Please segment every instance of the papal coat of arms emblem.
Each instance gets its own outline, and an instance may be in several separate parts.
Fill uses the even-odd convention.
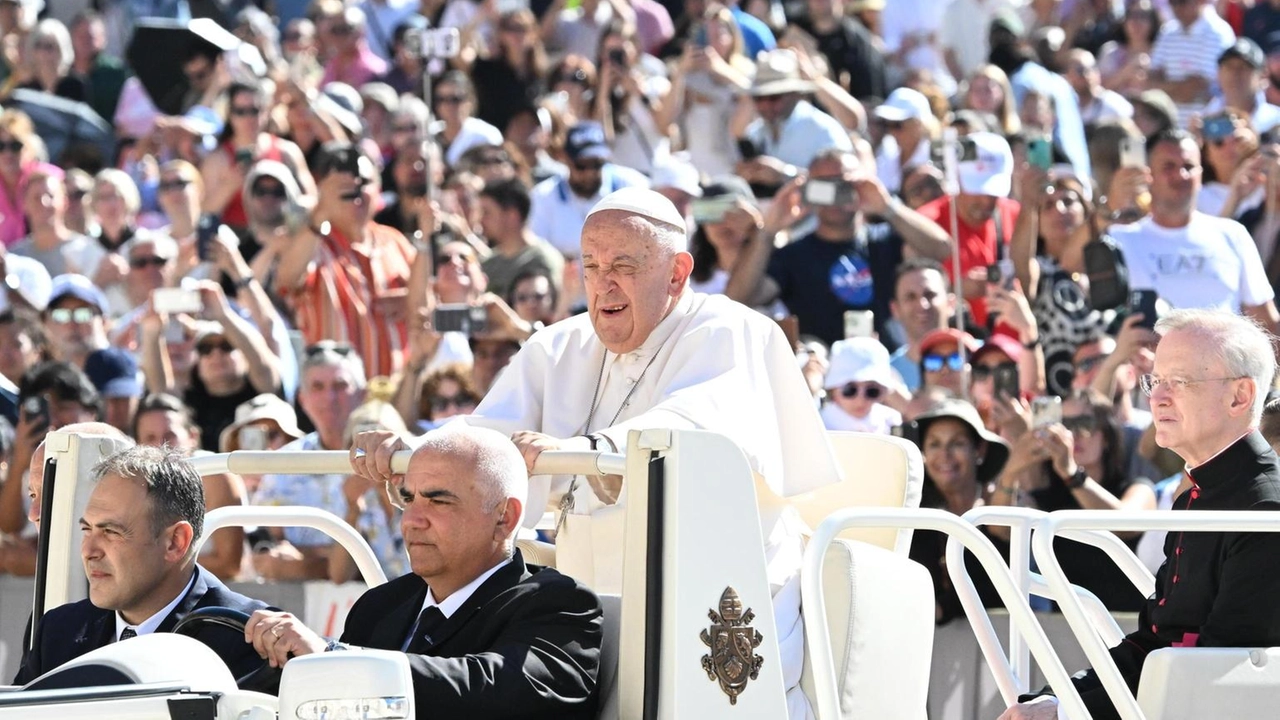
[[[701,663],[710,680],[718,681],[720,688],[728,697],[731,705],[736,704],[737,698],[745,689],[749,680],[756,680],[763,663],[763,657],[753,652],[763,641],[762,633],[750,626],[755,617],[751,609],[744,610],[739,596],[732,587],[726,587],[720,599],[718,613],[713,609],[708,612],[712,625],[700,633],[701,640],[710,648],[710,652],[702,657]]]

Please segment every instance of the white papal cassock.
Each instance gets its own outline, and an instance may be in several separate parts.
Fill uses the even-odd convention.
[[[585,314],[559,322],[535,334],[512,360],[467,423],[510,434],[527,429],[563,439],[598,432],[624,450],[630,430],[651,428],[702,429],[729,436],[745,452],[753,468],[775,494],[789,497],[839,480],[839,472],[820,419],[786,338],[774,321],[722,296],[707,296],[686,290],[675,307],[639,349],[619,356],[604,349]],[[761,498],[761,520],[788,703],[792,720],[812,716],[798,686],[803,660],[803,627],[800,612],[799,572],[802,562],[804,524],[790,507]],[[599,500],[586,482],[579,482],[557,543],[557,567],[600,592],[619,593],[621,584],[622,510],[627,488],[613,506]],[[546,509],[557,509],[571,485],[571,477],[531,477],[524,524],[533,527]],[[595,391],[600,395],[590,428],[586,424]]]

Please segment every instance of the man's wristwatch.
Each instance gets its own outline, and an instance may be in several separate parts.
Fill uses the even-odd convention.
[[[348,646],[340,642],[336,639],[332,639],[325,645],[324,652],[345,651],[349,650]]]
[[[1069,489],[1075,490],[1083,487],[1086,482],[1089,478],[1088,474],[1082,466],[1077,466],[1077,470],[1070,476],[1066,480],[1066,484]]]

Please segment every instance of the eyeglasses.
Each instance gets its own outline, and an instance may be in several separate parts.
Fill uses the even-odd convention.
[[[253,117],[258,115],[262,112],[262,107],[256,106],[240,107],[231,107],[230,112],[231,116],[244,117]]]
[[[192,182],[184,178],[167,181],[161,181],[158,185],[159,192],[179,191],[184,189]]]
[[[287,197],[284,186],[260,186],[252,187],[251,195],[255,198],[272,198],[282,200]]]
[[[1106,354],[1099,354],[1077,361],[1076,363],[1077,373],[1086,373],[1091,371],[1105,361],[1110,356]]]
[[[216,342],[201,343],[196,346],[196,351],[199,356],[204,357],[210,355],[215,351],[220,351],[225,354],[229,354],[235,350],[234,346],[228,341],[224,339]]]
[[[15,139],[6,142],[0,141],[0,153],[6,152],[19,153],[24,149],[25,145],[23,142]]]
[[[129,258],[128,263],[130,268],[136,270],[142,270],[148,267],[162,267],[169,263],[169,258],[154,256],[141,256],[143,257]]]
[[[440,104],[450,104],[454,105],[461,104],[467,101],[469,98],[463,95],[435,95],[434,100]]]
[[[92,322],[95,317],[99,314],[95,309],[83,308],[60,308],[49,310],[49,317],[55,324],[64,325],[72,323],[81,324],[86,324]]]
[[[1181,378],[1165,378],[1150,374],[1144,374],[1139,379],[1141,389],[1147,396],[1151,396],[1159,387],[1163,386],[1173,395],[1181,394],[1188,386],[1198,384],[1213,382],[1222,382],[1240,379],[1245,376],[1199,379],[1194,380]]]
[[[437,396],[431,399],[431,408],[433,413],[440,413],[445,411],[452,407],[460,410],[468,408],[474,408],[477,404],[475,399],[468,395],[460,395],[451,396]]]
[[[1098,428],[1098,423],[1096,417],[1092,414],[1074,416],[1064,416],[1061,421],[1062,426],[1073,434],[1093,434]]]
[[[436,267],[451,264],[459,260],[466,264],[470,264],[476,262],[475,257],[471,254],[459,252],[454,252],[450,253],[441,253],[436,258]]]
[[[978,364],[972,368],[972,379],[976,381],[981,381],[993,376],[998,371],[1012,369],[1016,370],[1017,366],[1016,363],[1010,362],[1000,363],[995,366],[990,366]]]
[[[306,347],[304,353],[307,359],[322,353],[335,353],[344,357],[354,354],[354,350],[350,345],[329,340],[324,340]]]
[[[860,391],[869,400],[874,400],[881,396],[882,391],[879,385],[875,383],[867,383],[849,382],[839,389],[840,396],[849,399],[856,398]]]
[[[517,293],[513,298],[516,304],[531,302],[541,303],[548,299],[550,295],[546,292],[535,292],[533,293]]]
[[[965,364],[965,357],[958,352],[947,356],[932,354],[923,355],[922,362],[923,367],[926,372],[941,372],[944,366],[955,372],[961,372]]]

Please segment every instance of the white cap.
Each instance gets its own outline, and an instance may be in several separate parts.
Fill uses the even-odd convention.
[[[899,87],[892,92],[885,101],[874,110],[875,117],[892,122],[898,122],[910,119],[918,119],[930,116],[932,112],[928,99],[921,93],[913,89],[905,87]]]
[[[885,347],[876,339],[865,337],[857,337],[835,342],[831,348],[828,370],[823,387],[830,388],[840,387],[851,382],[877,382],[883,385],[890,385],[892,377],[889,353]]]
[[[685,193],[693,197],[701,197],[703,193],[700,183],[700,174],[690,161],[685,153],[677,153],[660,157],[655,160],[652,170],[650,187],[654,189],[663,188],[671,188]]]
[[[618,190],[601,199],[587,214],[587,219],[597,213],[609,210],[618,210],[642,216],[656,222],[668,224],[683,232],[687,231],[685,219],[670,200],[655,191],[646,188],[630,187]]]
[[[29,257],[9,253],[5,258],[5,267],[8,277],[0,278],[0,309],[6,309],[11,306],[9,294],[14,293],[20,295],[37,311],[45,310],[49,302],[53,288],[52,279],[44,265],[39,261]]]
[[[970,133],[967,138],[975,143],[976,159],[958,163],[959,182],[961,191],[966,194],[996,197],[1008,197],[1011,189],[1013,166],[1013,157],[1008,143],[1000,135],[989,132]]]

